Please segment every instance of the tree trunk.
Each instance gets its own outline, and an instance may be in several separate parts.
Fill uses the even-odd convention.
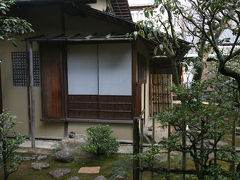
[[[173,81],[177,87],[178,86],[180,85],[180,81],[179,76],[177,64],[177,58],[178,57],[174,56],[171,58],[171,66],[173,78]]]
[[[202,54],[198,53],[198,57],[202,58],[201,59],[202,64],[203,62],[203,66],[196,68],[196,74],[194,74],[193,79],[195,81],[199,81],[203,80],[202,77],[206,76],[207,69],[206,62],[207,64],[207,59],[208,59],[210,52],[211,54],[212,48],[210,48],[209,51],[201,55]]]

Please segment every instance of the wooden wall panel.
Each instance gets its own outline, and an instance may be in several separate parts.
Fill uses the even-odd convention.
[[[132,118],[132,96],[99,96],[99,118],[102,119],[121,120],[131,120]]]
[[[63,118],[64,114],[63,109],[64,108],[62,100],[63,100],[62,87],[61,81],[62,77],[61,73],[62,63],[62,46],[61,44],[51,43],[41,43],[40,46],[40,54],[41,54],[40,58],[41,64],[40,62],[41,68],[41,77],[42,99],[42,108],[43,118],[51,118]]]
[[[68,118],[92,119],[111,120],[132,120],[132,96],[116,96],[98,95],[100,96],[94,95],[69,95],[68,98]]]
[[[150,114],[151,116],[155,116],[159,113],[163,112],[167,109],[165,108],[169,108],[173,106],[173,98],[171,90],[172,82],[172,75],[170,74],[151,74],[150,77]]]
[[[98,119],[98,96],[96,95],[68,95],[68,117],[71,118],[90,119]]]

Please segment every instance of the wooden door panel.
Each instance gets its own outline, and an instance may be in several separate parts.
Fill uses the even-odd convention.
[[[63,95],[62,90],[61,78],[62,58],[62,46],[61,44],[51,43],[42,43],[41,45],[40,43],[41,65],[41,79],[42,101],[42,108],[43,118],[63,118],[63,105],[62,98]]]

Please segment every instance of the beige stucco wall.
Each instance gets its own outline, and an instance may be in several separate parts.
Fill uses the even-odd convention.
[[[20,133],[27,135],[29,130],[28,121],[28,112],[27,89],[26,87],[14,87],[13,85],[11,52],[19,52],[26,51],[26,43],[23,41],[24,37],[19,37],[17,41],[18,46],[14,47],[10,41],[0,41],[0,59],[2,59],[1,67],[3,103],[4,110],[16,116],[16,120],[21,123],[16,126]],[[47,35],[52,35],[52,36],[61,34],[60,11],[56,8],[46,8],[42,14],[42,10],[36,7],[36,8],[27,9],[23,12],[25,17],[30,17],[32,18],[27,18],[33,26],[35,33],[26,34],[25,37],[29,37],[42,34]],[[70,18],[65,14],[67,33],[80,33],[82,34],[100,32],[100,33],[119,32],[128,31],[124,27],[108,22],[104,22],[104,20],[91,17],[78,17]],[[64,134],[64,123],[44,122],[40,120],[42,116],[41,109],[41,87],[35,87],[35,118],[36,137],[43,137],[62,138]],[[110,124],[114,132],[113,134],[117,139],[124,140],[132,140],[132,125],[126,124]],[[91,123],[69,123],[69,132],[73,131],[77,133],[85,133],[86,128],[97,124]],[[38,51],[38,44],[33,42],[34,51]],[[103,0],[98,0],[103,4]]]
[[[19,47],[14,47],[11,42],[4,41],[0,41],[0,56],[2,60],[1,68],[2,68],[1,74],[2,78],[2,87],[3,103],[3,107],[5,112],[9,112],[16,117],[16,119],[19,123],[16,128],[21,134],[28,135],[29,128],[28,121],[28,110],[27,91],[27,87],[17,87],[13,86],[12,65],[11,52],[20,52],[25,51],[25,43],[21,41],[17,41]],[[43,137],[62,138],[64,134],[64,124],[59,122],[44,122],[40,120],[42,116],[41,113],[41,87],[35,87],[35,115],[36,121],[35,119],[36,137]],[[124,140],[132,140],[132,125],[122,124],[109,124],[113,130],[113,134],[117,139]],[[69,132],[72,131],[85,134],[86,132],[86,128],[98,124],[94,123],[69,123]],[[34,42],[34,51],[38,51],[38,44]]]

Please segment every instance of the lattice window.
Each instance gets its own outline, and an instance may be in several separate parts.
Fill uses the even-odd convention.
[[[13,85],[16,86],[27,86],[27,53],[25,52],[12,52],[12,59],[13,77]],[[33,64],[34,82],[34,86],[40,86],[40,67],[39,56],[39,52],[33,52]]]

